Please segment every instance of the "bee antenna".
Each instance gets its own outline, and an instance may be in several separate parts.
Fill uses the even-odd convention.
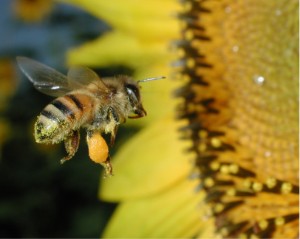
[[[148,78],[141,80],[137,81],[138,83],[143,82],[151,81],[156,80],[164,79],[167,77],[163,76],[161,76],[157,77]]]

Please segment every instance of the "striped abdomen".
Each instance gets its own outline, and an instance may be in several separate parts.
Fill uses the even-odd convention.
[[[58,143],[65,139],[65,137],[69,135],[72,130],[76,130],[82,125],[91,120],[93,107],[93,100],[90,96],[83,94],[70,94],[58,98],[45,107],[38,117],[37,121],[35,125],[35,136],[36,142],[41,143]]]

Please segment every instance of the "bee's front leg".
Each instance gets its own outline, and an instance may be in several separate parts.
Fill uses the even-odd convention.
[[[80,136],[79,130],[75,130],[77,131],[72,131],[72,134],[67,137],[66,138],[64,141],[66,152],[67,150],[67,156],[66,156],[60,160],[61,164],[70,159],[74,156],[77,151],[79,146]]]
[[[119,124],[125,122],[125,118],[117,112],[114,108],[110,107],[108,111],[108,119],[109,123],[107,124],[109,129],[107,130],[110,132],[111,136],[110,141],[110,145],[113,146],[115,141],[116,136],[118,129]]]
[[[116,125],[112,131],[110,135],[110,145],[113,146],[114,145],[117,132],[118,128],[118,125]]]

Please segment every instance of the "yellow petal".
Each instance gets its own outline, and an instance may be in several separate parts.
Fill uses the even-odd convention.
[[[81,8],[86,10],[97,17],[106,21],[114,27],[112,28],[117,28],[132,35],[137,35],[141,38],[147,39],[149,41],[151,39],[158,40],[166,39],[168,40],[174,38],[178,33],[178,22],[172,14],[176,13],[179,7],[179,2],[172,0],[166,0],[162,1],[158,0],[144,0],[140,1],[132,0],[115,0],[111,1],[101,0],[61,0],[61,1],[78,6]]]
[[[143,66],[155,63],[165,61],[168,56],[165,43],[161,42],[157,42],[149,43],[135,38],[125,33],[117,31],[115,31],[106,34],[100,38],[71,50],[68,54],[68,64],[73,65],[77,65],[100,66],[123,65],[134,68],[145,67]]]
[[[210,218],[210,219],[205,220],[202,225],[203,225],[200,232],[196,237],[196,238],[201,239],[210,238],[208,239],[221,238],[216,234],[215,229],[215,223],[214,218]]]
[[[100,196],[103,200],[116,201],[131,198],[141,197],[159,192],[176,183],[186,177],[189,172],[192,165],[188,160],[184,152],[189,143],[178,140],[177,128],[179,127],[179,123],[170,117],[161,120],[149,126],[139,133],[127,143],[118,151],[117,155],[113,155],[113,159],[114,177],[102,181]]]
[[[158,195],[138,200],[132,200],[124,202],[118,207],[106,228],[103,237],[116,238],[124,237],[131,238],[176,238],[191,237],[196,236],[204,225],[200,223],[201,219],[198,214],[202,212],[197,206],[203,198],[203,193],[195,193],[194,190],[198,183],[196,180],[183,180],[170,189]],[[131,187],[136,187],[133,183]]]

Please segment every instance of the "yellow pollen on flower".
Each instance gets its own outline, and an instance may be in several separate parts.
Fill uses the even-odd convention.
[[[239,238],[243,239],[247,239],[248,238],[246,234],[242,233],[244,234],[240,234],[239,237]]]
[[[206,178],[204,181],[204,185],[207,187],[212,187],[215,183],[213,179],[211,178]]]
[[[275,225],[277,226],[281,226],[285,224],[285,219],[283,217],[279,217],[275,219]]]
[[[211,145],[216,148],[218,148],[222,145],[222,141],[217,138],[212,138],[211,141]]]
[[[220,167],[220,163],[218,162],[213,162],[210,164],[210,168],[215,171],[219,169]]]
[[[270,189],[275,187],[277,183],[277,180],[274,178],[269,178],[266,180],[266,184],[269,189],[270,187]]]
[[[230,172],[229,167],[228,165],[222,165],[220,171],[221,173],[228,174]]]
[[[203,139],[204,139],[208,137],[208,132],[204,130],[200,130],[199,133],[199,137]]]
[[[190,40],[194,39],[194,35],[193,31],[189,30],[187,30],[184,35],[184,39],[189,40]]]
[[[236,195],[236,190],[231,188],[232,189],[227,190],[226,193],[228,196],[232,196]]]
[[[181,49],[177,50],[177,52],[178,58],[182,58],[186,56],[185,50],[184,52],[182,49]]]
[[[205,152],[207,148],[207,146],[205,142],[201,143],[200,143],[198,147],[199,151],[201,152]]]
[[[185,2],[183,5],[183,9],[182,10],[183,12],[187,12],[191,10],[192,10],[192,3],[190,2]]]
[[[254,182],[252,186],[253,190],[257,192],[262,191],[263,187],[263,184],[258,182]]]
[[[227,236],[228,234],[229,233],[227,228],[223,228],[220,230],[220,234],[223,236]]]
[[[250,237],[250,239],[259,239],[259,237],[257,235],[253,234],[251,234]]]
[[[244,179],[243,185],[245,189],[250,189],[252,185],[252,181],[250,179],[246,179],[245,181]]]
[[[229,169],[230,173],[233,173],[234,174],[238,173],[239,169],[239,166],[236,164],[231,164],[230,166],[229,164]]]
[[[191,69],[195,67],[195,63],[196,64],[194,59],[190,58],[189,57],[186,61],[186,65],[188,69],[189,67]]]
[[[258,223],[260,224],[258,224],[261,229],[264,230],[268,227],[269,224],[267,220],[263,220]]]
[[[223,211],[224,209],[224,205],[220,203],[217,203],[214,207],[214,212],[219,213]]]
[[[284,182],[281,186],[281,191],[283,194],[287,194],[290,193],[293,187],[291,183]]]

